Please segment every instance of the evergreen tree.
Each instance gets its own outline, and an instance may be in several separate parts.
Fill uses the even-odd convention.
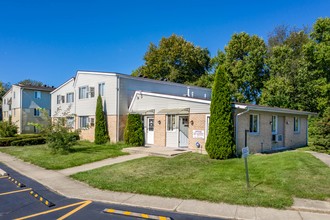
[[[107,125],[105,115],[103,110],[102,99],[100,95],[99,95],[97,100],[96,111],[95,133],[95,138],[94,143],[97,144],[103,144],[110,140],[109,139],[109,138],[107,130]]]
[[[213,86],[211,102],[210,111],[210,116],[209,133],[207,139],[206,145],[206,149],[211,159],[226,159],[234,156],[235,146],[233,135],[234,130],[233,125],[232,111],[228,77],[224,70],[223,66],[220,66],[217,71],[215,76],[215,80]]]
[[[125,129],[124,133],[124,137],[125,143],[135,146],[142,146],[144,143],[144,136],[143,125],[141,120],[141,116],[138,114],[129,114],[127,120]]]

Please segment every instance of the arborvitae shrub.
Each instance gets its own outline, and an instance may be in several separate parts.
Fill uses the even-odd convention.
[[[224,69],[221,65],[216,72],[215,79],[212,91],[211,103],[210,110],[210,118],[209,131],[206,144],[206,149],[211,159],[225,159],[233,157],[235,154],[235,145],[233,135],[234,130],[232,114],[231,99],[229,86],[228,77],[224,70]]]
[[[109,140],[109,138],[107,128],[107,124],[105,116],[103,109],[102,100],[101,96],[99,94],[97,101],[96,109],[95,128],[95,138],[94,143],[97,144],[104,144],[108,142]]]
[[[124,137],[125,143],[135,146],[140,146],[144,145],[144,134],[143,125],[141,120],[141,116],[138,114],[129,114],[127,118],[126,127],[125,126]]]

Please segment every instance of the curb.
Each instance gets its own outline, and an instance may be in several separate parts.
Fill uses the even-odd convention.
[[[156,220],[172,220],[172,218],[164,216],[151,215],[142,213],[126,211],[112,209],[108,208],[110,209],[104,209],[103,212],[106,213],[119,215],[126,216],[141,218],[145,219]]]
[[[8,173],[1,169],[0,170],[0,176],[8,176]]]

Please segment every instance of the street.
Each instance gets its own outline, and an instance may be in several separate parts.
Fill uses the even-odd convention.
[[[6,171],[9,175],[8,177],[4,176],[0,176],[0,219],[84,219],[121,219],[125,220],[132,219],[175,219],[179,220],[188,219],[194,220],[195,219],[210,220],[215,218],[183,214],[172,212],[162,211],[116,204],[104,203],[93,201],[67,198],[56,193],[35,181],[13,170],[0,162],[0,169]]]

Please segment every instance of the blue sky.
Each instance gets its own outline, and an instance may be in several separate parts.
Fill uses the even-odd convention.
[[[216,55],[217,50],[223,50],[233,34],[244,31],[250,34],[255,34],[267,41],[267,35],[278,25],[284,24],[300,27],[304,25],[311,26],[318,17],[330,16],[330,1],[326,0],[280,0],[268,1],[238,0],[232,1],[198,0],[130,0],[107,1],[95,0],[91,1],[81,0],[58,0],[54,1],[36,0],[0,0],[0,81],[14,83],[24,79],[39,80],[49,85],[58,86],[74,75],[77,70],[89,70],[115,72],[129,74],[143,63],[143,57],[151,41],[157,45],[161,37],[167,37],[174,33],[181,36],[197,45],[210,50],[212,57]]]

